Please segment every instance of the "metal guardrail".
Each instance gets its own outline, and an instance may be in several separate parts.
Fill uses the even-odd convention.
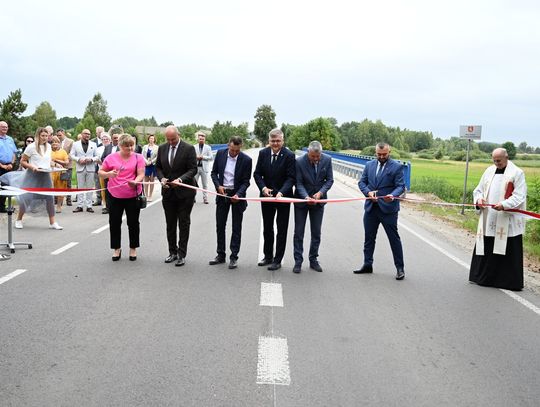
[[[370,156],[357,155],[345,153],[340,153],[332,151],[326,151],[325,149],[324,153],[330,155],[334,160],[338,160],[346,163],[350,165],[364,166],[368,162],[376,159],[376,157]],[[407,191],[410,191],[411,185],[411,178],[412,166],[411,162],[407,162],[399,160],[395,160],[402,164],[404,173],[404,178]],[[302,148],[303,152],[307,151],[307,148]]]

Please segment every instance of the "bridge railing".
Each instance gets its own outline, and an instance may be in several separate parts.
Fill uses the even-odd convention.
[[[367,162],[377,159],[373,156],[358,155],[346,153],[342,153],[331,151],[326,151],[325,149],[324,153],[327,154],[333,158],[333,169],[339,172],[359,180],[363,171],[364,166]],[[405,183],[407,191],[410,191],[411,185],[411,178],[412,166],[411,162],[408,162],[397,160],[403,166]],[[303,148],[302,151],[306,152],[308,148]]]

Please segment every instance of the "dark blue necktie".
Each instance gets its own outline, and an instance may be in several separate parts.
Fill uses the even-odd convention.
[[[380,164],[379,169],[378,167],[378,171],[376,175],[376,180],[379,181],[381,180],[379,179],[381,179],[384,167],[384,164]]]

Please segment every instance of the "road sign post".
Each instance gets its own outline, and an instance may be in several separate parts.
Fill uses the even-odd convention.
[[[482,126],[474,125],[461,125],[460,128],[460,138],[467,139],[466,162],[466,167],[465,174],[463,195],[462,206],[461,214],[464,215],[464,211],[466,200],[467,188],[467,184],[469,164],[469,156],[471,140],[481,140],[481,132]]]

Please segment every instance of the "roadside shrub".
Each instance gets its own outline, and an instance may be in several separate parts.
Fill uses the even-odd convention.
[[[373,156],[375,156],[375,146],[368,146],[363,149],[362,150],[362,155]]]
[[[465,161],[466,159],[466,152],[462,150],[458,150],[460,151],[454,151],[450,156],[450,160],[457,161]]]
[[[417,156],[418,158],[427,159],[434,159],[434,154],[427,152],[420,152]]]
[[[529,186],[527,197],[527,210],[535,212],[540,212],[540,178],[536,177],[528,182]],[[527,222],[526,236],[532,243],[536,244],[540,244],[540,221],[531,220]]]
[[[452,185],[446,180],[438,177],[424,177],[414,178],[411,181],[411,192],[430,193],[435,195],[445,202],[461,203],[463,198],[463,188]],[[466,202],[472,202],[472,189],[467,189]]]

